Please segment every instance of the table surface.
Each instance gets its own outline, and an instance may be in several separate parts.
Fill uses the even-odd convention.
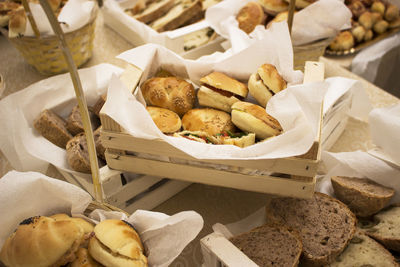
[[[198,184],[193,184],[153,210],[170,214],[186,210],[194,210],[203,216],[205,224],[203,229],[195,240],[188,245],[180,256],[173,262],[172,266],[200,266],[202,260],[199,239],[212,232],[212,225],[218,222],[224,224],[238,221],[262,207],[268,196],[264,194]],[[8,42],[4,36],[0,36],[0,73],[5,79],[6,87],[0,98],[4,97],[46,77],[37,73],[32,67],[28,65],[15,49]],[[97,20],[94,44],[94,53],[92,58],[84,67],[91,66],[105,62],[124,67],[125,63],[115,58],[121,52],[133,47],[104,24],[100,14]],[[345,130],[339,139],[330,150],[334,152],[342,152],[360,150],[364,151],[372,147],[368,126],[365,122],[350,119]],[[326,77],[342,76],[361,80],[364,85],[374,107],[382,107],[399,103],[398,99],[369,83],[329,60],[321,58],[326,64]],[[0,151],[0,177],[9,171],[13,169]],[[47,176],[63,179],[54,167],[48,167]]]

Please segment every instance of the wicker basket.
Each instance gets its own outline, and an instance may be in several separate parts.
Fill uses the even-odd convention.
[[[61,73],[68,71],[68,67],[61,50],[58,38],[54,35],[49,36],[31,37],[26,36],[13,38],[9,38],[9,40],[23,56],[29,64],[33,66],[41,73],[47,75],[51,75]],[[67,42],[75,63],[78,67],[87,62],[92,57],[93,44],[95,25],[95,21],[98,9],[96,3],[95,9],[88,23],[82,27],[72,32],[65,33],[66,42]],[[2,28],[2,33],[6,36],[8,36],[8,31]]]
[[[303,71],[304,73],[304,66],[306,61],[319,61],[319,57],[323,56],[326,48],[332,42],[333,38],[328,38],[326,39],[320,40],[309,44],[298,46],[293,46],[294,60],[294,69]]]

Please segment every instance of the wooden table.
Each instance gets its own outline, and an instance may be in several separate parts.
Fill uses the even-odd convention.
[[[264,205],[267,195],[263,194],[197,184],[192,185],[157,207],[153,210],[171,214],[186,210],[194,210],[203,216],[205,223],[204,228],[198,236],[183,252],[171,266],[200,266],[202,261],[199,239],[212,231],[212,225],[218,222],[224,224],[237,221],[256,211]],[[22,89],[29,85],[46,77],[37,73],[34,69],[26,64],[23,59],[4,37],[0,35],[0,73],[5,77],[6,87],[2,97]],[[103,62],[111,63],[123,67],[124,63],[114,57],[121,52],[131,48],[132,46],[111,30],[102,24],[101,14],[97,22],[94,52],[93,58],[84,66],[91,66]],[[366,150],[372,147],[367,123],[350,119],[346,129],[331,150],[333,152],[361,150]],[[323,58],[322,59],[326,64],[326,77],[342,76],[361,80],[365,87],[374,107],[382,107],[399,103],[398,99],[353,74],[339,65]],[[7,161],[4,155],[0,153],[0,177],[9,171],[13,169]],[[62,179],[61,175],[51,166],[47,172],[49,176]]]

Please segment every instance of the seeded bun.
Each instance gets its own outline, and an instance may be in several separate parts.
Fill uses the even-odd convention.
[[[180,130],[181,126],[181,120],[179,116],[174,112],[167,109],[163,108],[148,106],[146,108],[153,120],[157,127],[164,133],[173,133]]]
[[[61,266],[73,261],[75,258],[75,253],[78,249],[84,235],[83,230],[73,222],[64,220],[58,221],[52,218],[42,216],[38,216],[27,219],[21,222],[17,229],[5,242],[0,253],[0,260],[7,266],[18,266],[22,267],[35,266],[39,267],[50,266]]]
[[[270,64],[264,64],[258,68],[256,73],[252,74],[248,82],[248,85],[250,93],[257,101],[261,106],[266,107],[267,103],[272,96],[281,91],[285,89],[287,85],[285,81],[274,66]]]
[[[257,2],[249,2],[239,10],[239,12],[236,17],[236,21],[237,20],[239,24],[239,28],[248,34],[252,32],[255,28],[257,25],[264,24],[267,17],[264,13],[262,6]]]
[[[93,236],[90,240],[88,249],[91,256],[97,261],[105,266],[116,267],[123,266],[142,267],[147,266],[147,259],[143,253],[143,246],[139,236],[132,226],[126,222],[121,220],[115,220],[111,219],[109,220],[105,220],[96,225],[94,229],[95,236]]]
[[[209,108],[204,108],[202,109],[193,109],[188,112],[183,116],[182,121],[182,125],[184,130],[193,131],[203,131],[211,135],[215,135],[224,131],[229,131],[234,132],[235,128],[231,120],[231,115],[223,111],[218,110]]]
[[[248,91],[247,87],[242,83],[222,73],[218,72],[214,72],[200,79],[200,81],[202,84],[198,92],[198,100],[200,105],[205,106],[216,108],[227,112],[231,112],[231,107],[234,103],[243,99],[247,97]]]
[[[232,107],[232,121],[237,127],[246,132],[250,132],[254,133],[258,139],[265,139],[269,137],[278,135],[281,133],[282,129],[278,121],[267,113],[263,107],[251,103],[245,102],[236,102]]]

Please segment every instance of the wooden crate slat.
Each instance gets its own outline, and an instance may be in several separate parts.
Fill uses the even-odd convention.
[[[86,190],[92,197],[94,192],[93,185],[92,180],[91,182],[90,178],[80,177],[67,172],[60,169],[58,169],[67,181],[85,190]]]
[[[106,158],[110,168],[123,169],[130,172],[139,173],[144,173],[156,176],[161,176],[191,182],[199,182],[211,185],[222,186],[251,191],[303,198],[309,198],[313,195],[315,184],[315,178],[309,178],[309,181],[298,181],[294,179],[281,178],[270,176],[262,176],[246,175],[238,173],[217,170],[201,167],[144,159],[138,158],[134,156],[113,154],[106,151]]]

